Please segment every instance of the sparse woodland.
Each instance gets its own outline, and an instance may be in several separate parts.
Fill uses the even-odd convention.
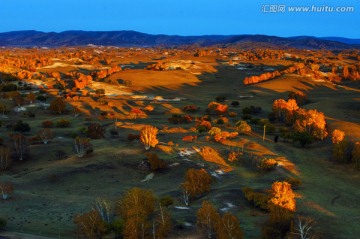
[[[353,222],[359,217],[356,207],[360,195],[356,190],[360,166],[359,82],[360,78],[359,50],[330,51],[258,49],[249,50],[232,47],[207,47],[189,46],[169,49],[161,48],[125,48],[88,46],[90,47],[42,49],[1,48],[0,64],[0,230],[19,232],[63,238],[177,238],[181,237],[230,239],[257,238],[336,238],[340,233],[350,238],[360,230],[349,231],[346,223]],[[328,226],[340,220],[335,232],[329,232]]]

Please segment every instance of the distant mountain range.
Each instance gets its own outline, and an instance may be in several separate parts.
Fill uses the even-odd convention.
[[[54,32],[26,31],[15,31],[11,32],[0,33],[0,46],[17,47],[49,47],[72,46],[85,46],[91,44],[97,45],[129,47],[134,46],[150,47],[157,46],[171,46],[190,45],[195,44],[203,46],[217,45],[257,47],[257,46],[281,48],[287,47],[291,48],[312,49],[343,49],[360,48],[360,39],[352,39],[336,37],[326,37],[320,38],[308,36],[288,37],[281,37],[262,35],[212,35],[196,36],[158,35],[147,34],[134,31],[66,31],[58,33]]]

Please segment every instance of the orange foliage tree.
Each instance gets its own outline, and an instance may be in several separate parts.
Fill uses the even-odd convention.
[[[306,132],[308,133],[316,139],[318,139],[322,140],[328,135],[326,127],[326,123],[324,114],[323,113],[316,110],[298,110],[296,113],[296,118],[295,122],[294,127],[297,132]]]
[[[185,175],[185,182],[181,185],[184,191],[188,192],[191,198],[194,198],[199,196],[206,192],[210,192],[211,181],[211,177],[207,172],[205,169],[196,170],[196,169],[192,168],[188,169]]]
[[[243,232],[240,227],[238,219],[231,213],[227,212],[222,216],[218,213],[216,208],[211,202],[207,201],[203,201],[202,206],[197,212],[197,226],[201,228],[206,234],[208,238],[212,238],[214,234],[219,239],[243,239]]]
[[[342,141],[343,141],[345,136],[345,132],[341,131],[342,130],[335,129],[332,133],[332,140],[333,144],[338,144]]]
[[[64,101],[64,100],[59,97],[57,97],[57,98],[53,100],[50,104],[50,105],[49,109],[54,112],[61,114],[65,109],[66,105]]]
[[[206,232],[207,236],[207,238],[212,238],[213,235],[215,231],[215,229],[220,217],[215,207],[211,202],[207,201],[203,201],[202,203],[202,207],[197,211],[197,226],[201,228]]]
[[[100,214],[97,210],[93,210],[91,211],[83,214],[79,214],[75,215],[74,222],[76,224],[77,228],[77,233],[82,237],[90,239],[95,239],[102,238],[105,234],[107,231],[106,225],[102,218]]]
[[[150,191],[138,188],[133,188],[128,191],[125,194],[120,200],[117,205],[117,214],[121,216],[124,221],[124,229],[123,234],[124,238],[143,238],[144,235],[149,237],[149,230],[153,224],[149,222],[151,216],[155,210],[155,198],[154,194]]]
[[[140,140],[144,145],[146,150],[148,150],[152,147],[155,147],[158,143],[159,142],[157,138],[158,129],[155,127],[150,125],[146,125],[140,132]]]

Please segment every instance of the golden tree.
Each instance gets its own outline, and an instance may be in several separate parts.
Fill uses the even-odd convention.
[[[151,226],[150,220],[150,216],[154,213],[155,209],[155,198],[154,194],[150,191],[138,188],[133,188],[128,191],[125,194],[118,203],[117,208],[117,214],[121,216],[125,223],[124,228],[124,234],[123,232],[125,238],[143,238],[143,236],[149,234],[149,229]]]
[[[0,171],[2,170],[6,170],[10,165],[11,164],[10,149],[8,147],[4,146],[0,146]]]
[[[183,189],[188,192],[191,198],[197,197],[201,195],[206,192],[210,192],[211,180],[211,176],[207,173],[205,169],[203,169],[197,170],[192,168],[187,170],[185,177],[185,181],[182,185]]]
[[[155,224],[156,228],[154,227],[153,226],[153,231],[156,233],[153,233],[156,238],[162,239],[166,237],[169,233],[171,229],[172,226],[170,213],[169,212],[166,207],[162,206],[160,202],[159,205],[159,207],[157,211],[157,214],[155,220]]]
[[[226,212],[223,216],[218,219],[216,226],[216,238],[219,239],[242,239],[243,237],[243,232],[241,228],[240,229],[240,224],[236,216],[228,212]]]
[[[16,154],[21,161],[25,158],[27,150],[27,142],[26,137],[22,134],[18,133],[20,134],[15,134],[11,135],[11,137],[13,141],[14,151],[15,149]]]
[[[53,100],[50,104],[50,105],[49,109],[54,112],[61,114],[65,109],[66,108],[66,104],[65,104],[64,100],[59,97],[57,97],[57,98]]]
[[[274,222],[282,222],[286,223],[291,220],[296,210],[296,205],[295,194],[294,194],[290,184],[286,182],[274,182],[270,191],[271,197],[268,203],[268,207],[270,212],[270,220]]]
[[[345,136],[345,132],[341,131],[342,130],[335,129],[332,133],[332,140],[333,144],[338,144],[342,141],[343,141]]]
[[[91,143],[90,144],[90,139],[85,137],[81,137],[77,136],[74,140],[74,147],[78,157],[81,158],[85,156],[87,154],[93,151],[93,147]]]
[[[102,237],[105,233],[107,229],[105,224],[100,214],[97,210],[93,210],[91,211],[83,214],[79,214],[75,215],[74,223],[75,223],[77,227],[77,231],[79,235],[85,238],[91,239],[95,239],[102,238]]]
[[[207,201],[203,201],[202,203],[202,207],[197,211],[197,226],[198,226],[203,229],[206,233],[208,238],[212,238],[215,228],[219,221],[220,217],[215,207],[211,202]]]
[[[140,134],[140,140],[144,145],[146,150],[149,150],[151,147],[155,147],[158,143],[159,142],[157,138],[158,129],[156,127],[149,125],[148,125],[141,129]]]

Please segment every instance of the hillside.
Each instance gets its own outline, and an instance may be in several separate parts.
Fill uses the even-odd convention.
[[[13,32],[0,33],[0,46],[31,47],[49,47],[72,46],[83,46],[91,44],[97,45],[116,46],[143,46],[141,47],[191,45],[195,44],[203,46],[217,45],[236,46],[241,46],[244,44],[250,44],[254,47],[265,45],[277,48],[284,48],[282,47],[305,49],[345,49],[358,48],[357,41],[352,39],[341,38],[341,40],[336,40],[339,38],[318,38],[306,36],[289,38],[263,35],[214,35],[196,36],[158,35],[154,35],[133,31],[66,31],[58,33],[54,32],[26,31],[15,31]]]

